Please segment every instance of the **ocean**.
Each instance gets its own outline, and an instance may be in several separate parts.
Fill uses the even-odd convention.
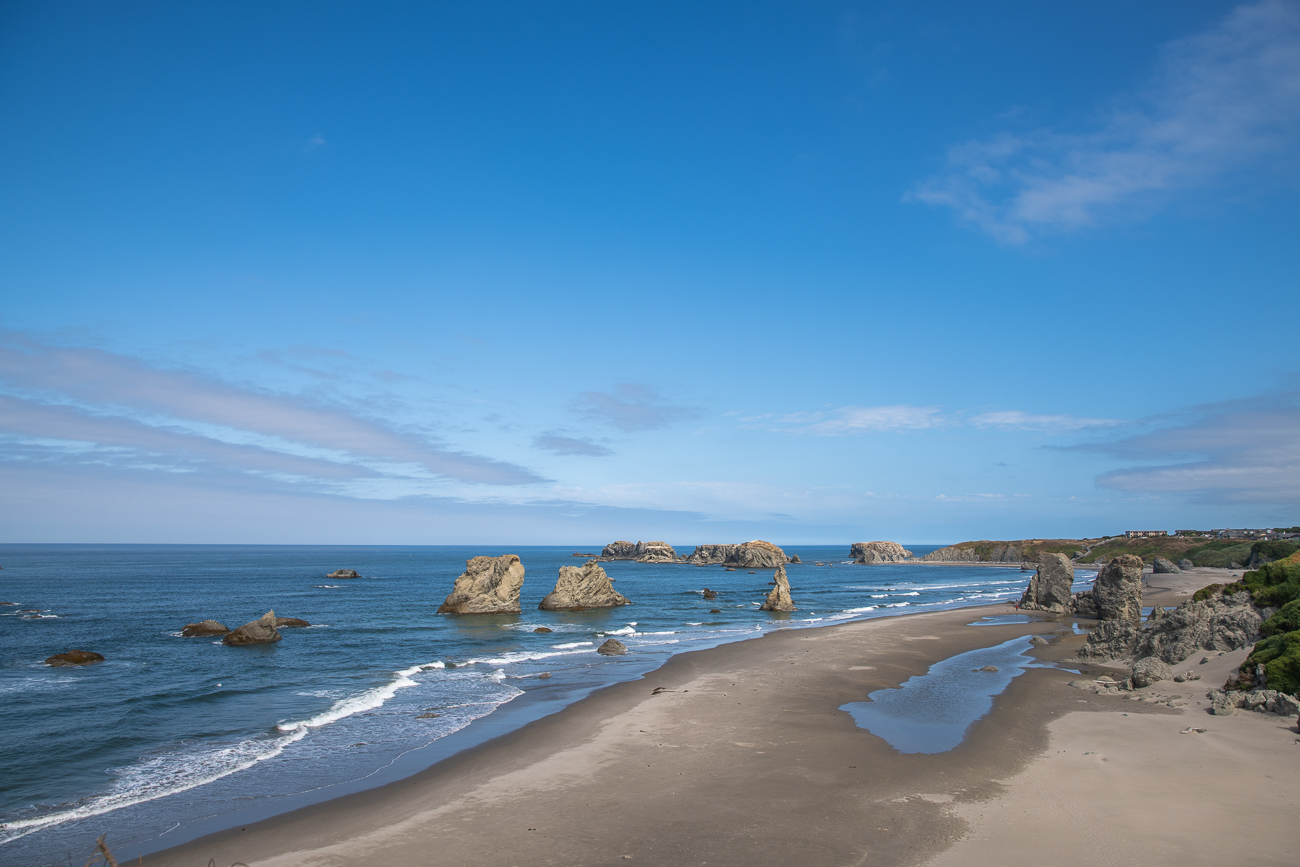
[[[797,613],[760,612],[772,571],[614,562],[603,564],[631,606],[577,613],[539,611],[536,605],[554,586],[559,566],[585,563],[574,551],[600,551],[595,547],[43,545],[0,544],[0,602],[0,639],[0,865],[55,865],[85,857],[101,833],[121,860],[183,842],[193,837],[410,775],[441,758],[557,709],[607,684],[641,677],[675,653],[758,636],[766,631],[1017,599],[1030,574],[984,567],[850,564],[847,545],[786,547],[804,562],[787,566]],[[447,616],[434,613],[470,556],[519,554],[526,569],[519,616]],[[212,617],[233,629],[269,611],[310,621],[308,628],[284,628],[281,643],[232,648],[213,638],[181,638],[184,624]],[[73,648],[103,653],[106,662],[79,668],[50,668],[44,658]],[[594,649],[609,636],[628,646],[628,656],[602,658]],[[362,578],[330,581],[327,572],[356,568]],[[720,594],[704,601],[705,586]],[[919,556],[934,546],[911,546]]]

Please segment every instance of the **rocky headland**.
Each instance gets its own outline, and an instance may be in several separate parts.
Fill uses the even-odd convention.
[[[525,571],[518,555],[503,555],[498,557],[478,556],[467,561],[467,568],[455,581],[452,591],[436,612],[442,614],[517,614],[521,612],[519,595],[525,576]]]
[[[905,561],[913,557],[913,552],[904,548],[901,544],[889,541],[852,542],[850,555],[855,563],[864,564],[893,563]]]
[[[597,562],[592,559],[581,567],[561,566],[555,589],[544,598],[538,606],[543,610],[581,610],[591,608],[605,608],[629,604],[630,600],[612,588],[613,580]]]

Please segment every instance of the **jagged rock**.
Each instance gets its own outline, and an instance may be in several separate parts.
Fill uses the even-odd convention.
[[[600,559],[605,560],[633,560],[650,563],[661,562],[681,562],[675,550],[665,542],[659,541],[643,542],[639,541],[635,543],[623,540],[607,544],[602,551]]]
[[[281,617],[277,617],[275,624],[277,628],[300,628],[312,626],[309,622],[301,618]]]
[[[227,633],[223,639],[223,644],[230,646],[241,646],[264,643],[278,642],[283,638],[277,630],[276,623],[277,619],[273,611],[269,611],[259,619],[247,623],[231,632]]]
[[[1161,556],[1156,556],[1153,561],[1152,567],[1153,574],[1176,574],[1181,573],[1181,569],[1169,560]]]
[[[1031,579],[1018,607],[1024,609],[1064,613],[1070,610],[1073,601],[1071,596],[1074,579],[1074,572],[1072,562],[1064,554],[1045,554],[1040,560],[1036,574]]]
[[[712,565],[717,564],[741,568],[774,568],[793,561],[778,547],[761,539],[736,545],[701,545],[696,547],[692,553],[685,558],[687,563]]]
[[[1138,624],[1128,620],[1107,620],[1101,622],[1090,634],[1078,653],[1078,658],[1083,661],[1104,661],[1128,657],[1138,639],[1139,628]]]
[[[559,576],[554,590],[541,601],[539,608],[545,610],[569,610],[583,608],[603,608],[629,604],[629,600],[611,587],[613,581],[596,561],[589,561],[580,568],[572,566],[562,566],[559,570]]]
[[[1071,606],[1071,611],[1079,617],[1092,618],[1097,618],[1097,610],[1094,596],[1092,590],[1086,590],[1075,595]]]
[[[1178,564],[1179,569],[1183,571],[1188,571],[1196,568],[1190,559],[1183,558],[1185,559],[1180,560]]]
[[[759,610],[787,612],[796,610],[791,598],[789,582],[783,565],[777,565],[774,577],[774,588],[770,591]]]
[[[1146,618],[1146,622],[1150,624],[1163,618],[1168,615],[1168,610],[1161,606],[1153,606],[1151,611]]]
[[[499,614],[520,613],[519,594],[526,572],[517,555],[503,555],[498,557],[478,556],[467,561],[467,570],[457,577],[452,591],[441,606],[437,609],[437,613],[459,614]]]
[[[603,655],[623,655],[628,652],[626,646],[621,642],[616,639],[610,638],[597,648],[597,653]]]
[[[789,555],[789,563],[801,564],[802,562],[798,555]]]
[[[78,666],[101,662],[105,660],[104,656],[96,652],[80,650],[71,650],[53,655],[45,660],[45,664],[52,667],[59,667]]]
[[[1169,665],[1156,657],[1146,657],[1138,661],[1134,666],[1132,672],[1132,679],[1133,687],[1138,689],[1147,687],[1157,682],[1173,679],[1173,672]]]
[[[1295,716],[1300,715],[1300,698],[1280,692],[1276,697],[1272,711],[1284,716]]]
[[[1046,639],[1040,636],[1034,636],[1029,639],[1032,646],[1047,646],[1050,642]]]
[[[1154,656],[1171,665],[1178,664],[1200,650],[1231,651],[1256,642],[1262,617],[1252,604],[1246,592],[1184,603],[1153,622],[1148,621],[1147,628],[1142,631],[1134,649],[1139,657]]]
[[[352,579],[361,577],[357,571],[352,569],[340,569],[330,573],[325,577],[332,579]]]
[[[1141,621],[1142,596],[1141,585],[1143,564],[1141,558],[1133,555],[1122,555],[1112,559],[1099,573],[1094,583],[1092,592],[1097,611],[1097,618],[1101,620],[1126,620],[1136,623]]]
[[[208,619],[199,622],[186,624],[181,631],[182,637],[198,637],[224,635],[231,631],[218,621]]]
[[[866,542],[852,543],[850,554],[855,563],[868,564],[902,562],[912,557],[914,553],[895,542],[887,541]]]
[[[717,598],[717,593],[707,588],[703,588],[703,599],[707,600],[711,600]]]

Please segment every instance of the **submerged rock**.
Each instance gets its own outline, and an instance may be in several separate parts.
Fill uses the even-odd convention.
[[[283,639],[277,630],[276,625],[277,619],[273,611],[269,611],[257,620],[247,623],[231,632],[227,633],[223,639],[223,644],[230,646],[241,646],[264,643],[278,642]]]
[[[1176,574],[1181,573],[1182,569],[1171,561],[1162,556],[1156,556],[1153,561],[1152,566],[1153,574]]]
[[[276,628],[302,628],[312,626],[309,622],[301,618],[283,617],[276,617]]]
[[[569,610],[581,608],[602,608],[629,604],[629,600],[612,588],[613,581],[596,561],[590,561],[581,567],[560,566],[558,579],[554,590],[541,601],[539,608],[545,610]]]
[[[105,660],[104,656],[96,652],[80,650],[71,650],[66,652],[55,654],[45,660],[45,664],[52,667],[62,667],[86,665],[101,662]]]
[[[1154,657],[1147,657],[1140,660],[1132,667],[1132,684],[1135,689],[1145,688],[1155,683],[1173,678],[1173,672],[1169,665],[1162,660]]]
[[[325,577],[332,579],[352,579],[361,577],[357,571],[352,569],[340,569],[330,573]]]
[[[850,554],[855,563],[864,564],[891,563],[904,561],[913,557],[913,552],[904,548],[901,544],[890,541],[875,541],[869,542],[852,543]]]
[[[1072,604],[1072,588],[1074,580],[1074,572],[1072,562],[1064,554],[1045,554],[1040,561],[1036,573],[1030,580],[1028,586],[1019,603],[1018,608],[1063,613],[1069,611]]]
[[[437,613],[456,614],[501,614],[520,613],[519,594],[526,573],[518,555],[503,555],[498,557],[479,556],[468,560],[466,571],[457,577],[452,591],[441,606],[437,609]]]
[[[776,567],[774,578],[774,586],[767,596],[759,610],[782,612],[787,612],[796,610],[791,598],[790,587],[783,564]]]
[[[774,568],[793,561],[782,549],[766,541],[756,540],[745,543],[732,545],[701,545],[696,547],[692,553],[685,558],[685,562],[696,564],[714,565],[719,564],[731,567],[746,568]]]
[[[621,642],[616,639],[610,638],[597,648],[597,653],[603,655],[623,655],[628,652],[627,647]]]
[[[231,631],[218,621],[208,619],[199,622],[186,624],[181,631],[182,637],[199,637],[224,635]]]

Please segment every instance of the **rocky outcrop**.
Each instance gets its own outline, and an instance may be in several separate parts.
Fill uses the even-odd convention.
[[[975,545],[965,543],[941,548],[922,556],[919,560],[929,562],[991,562],[1014,563],[1023,561],[1025,558],[1023,549],[1017,544],[1006,542],[986,542]]]
[[[1031,579],[1018,607],[1024,609],[1063,613],[1071,610],[1074,573],[1071,561],[1064,554],[1046,554],[1040,560],[1036,574]]]
[[[603,655],[623,655],[628,652],[627,648],[620,640],[609,638],[597,648],[597,653]]]
[[[1103,661],[1133,657],[1139,659],[1153,658],[1174,666],[1201,650],[1228,651],[1248,646],[1258,640],[1262,616],[1249,599],[1248,593],[1215,596],[1201,601],[1188,601],[1139,627],[1130,620],[1105,620],[1091,633],[1078,654],[1083,661]]]
[[[519,594],[526,573],[518,555],[503,555],[498,557],[479,556],[468,560],[466,571],[457,577],[452,591],[436,612],[442,614],[520,614]]]
[[[650,563],[669,563],[682,562],[671,545],[661,541],[639,542],[634,543],[621,540],[606,545],[598,559],[607,561],[614,560],[633,560]]]
[[[277,642],[283,638],[276,629],[276,617],[273,611],[269,611],[257,620],[247,623],[231,632],[227,633],[223,639],[223,644],[230,646],[243,646],[257,644]]]
[[[629,600],[611,587],[613,581],[599,564],[593,560],[580,567],[560,566],[558,579],[554,590],[541,601],[539,608],[545,610],[578,610],[590,608],[603,608],[629,604]]]
[[[685,562],[700,565],[723,565],[736,568],[774,568],[794,561],[782,549],[766,541],[756,540],[736,545],[705,545],[697,546],[692,553],[685,558]]]
[[[1188,571],[1196,568],[1190,559],[1185,558],[1179,561],[1178,566],[1181,571]]]
[[[760,608],[765,611],[788,612],[796,610],[791,597],[789,582],[783,565],[779,565],[776,569],[773,582],[775,586],[769,593]]]
[[[326,577],[330,579],[353,579],[361,577],[357,571],[352,569],[340,569],[330,573]]]
[[[45,660],[45,664],[52,667],[62,667],[87,665],[104,661],[105,657],[99,653],[81,650],[71,650],[66,652],[55,654]]]
[[[912,557],[914,553],[895,542],[885,541],[852,543],[850,554],[855,563],[870,564],[902,562]]]
[[[1141,583],[1143,562],[1139,557],[1132,555],[1122,555],[1112,559],[1099,573],[1094,582],[1092,596],[1096,609],[1096,617],[1101,620],[1124,620],[1136,623],[1141,621],[1142,597]]]
[[[1268,689],[1258,689],[1247,691],[1237,691],[1211,690],[1206,693],[1212,704],[1211,712],[1217,715],[1231,715],[1236,708],[1263,713],[1274,713],[1282,716],[1293,717],[1300,713],[1300,699],[1285,693]]]
[[[1171,561],[1161,556],[1156,556],[1153,561],[1152,566],[1153,574],[1179,574],[1182,570]]]
[[[218,621],[208,619],[199,622],[186,624],[181,631],[181,637],[204,637],[224,635],[231,631]]]
[[[1169,665],[1164,661],[1154,657],[1141,658],[1133,667],[1131,677],[1133,689],[1145,688],[1155,683],[1172,679],[1174,675]]]
[[[276,617],[276,628],[302,628],[312,626],[309,622],[301,618],[283,617]]]

